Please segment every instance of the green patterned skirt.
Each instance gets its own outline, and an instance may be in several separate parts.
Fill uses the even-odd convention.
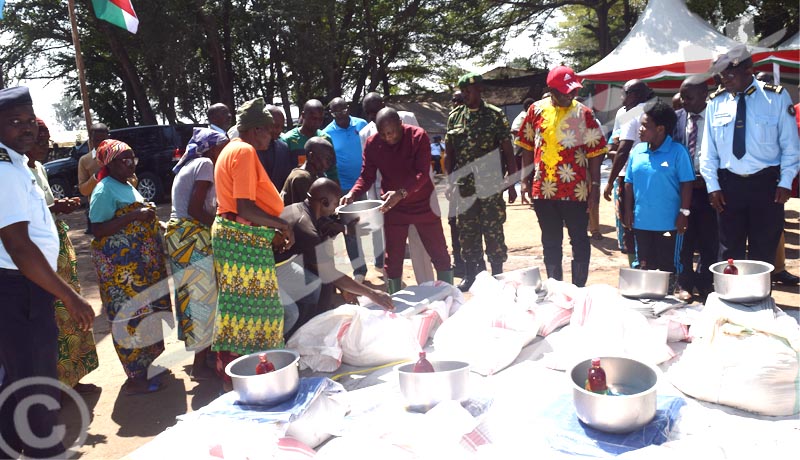
[[[244,225],[217,216],[211,231],[218,290],[218,298],[212,350],[246,354],[273,348],[283,348],[283,330],[284,310],[279,297],[274,258],[271,244],[275,233],[274,229]]]

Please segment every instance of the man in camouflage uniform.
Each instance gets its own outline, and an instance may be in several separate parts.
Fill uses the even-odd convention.
[[[457,224],[462,255],[465,265],[465,274],[458,288],[466,292],[471,286],[478,272],[484,268],[482,238],[485,243],[487,257],[491,265],[493,274],[502,273],[504,263],[507,258],[507,248],[504,240],[503,225],[506,219],[505,205],[502,194],[507,185],[504,179],[504,167],[510,177],[517,172],[509,135],[510,125],[503,111],[497,107],[484,102],[481,97],[482,77],[472,72],[459,78],[458,85],[464,97],[464,104],[453,109],[449,116],[445,141],[445,165],[448,175],[448,197],[457,203]]]

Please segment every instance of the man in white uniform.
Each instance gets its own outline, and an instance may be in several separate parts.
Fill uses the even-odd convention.
[[[0,203],[0,297],[3,301],[0,311],[0,366],[4,371],[0,394],[4,394],[14,384],[29,378],[46,378],[57,384],[58,330],[55,321],[54,296],[61,299],[80,327],[87,331],[91,326],[95,314],[89,304],[55,273],[59,245],[57,232],[43,194],[27,165],[28,159],[23,153],[32,149],[38,132],[38,126],[27,87],[0,89],[0,179],[5,193]],[[64,456],[62,439],[48,440],[58,423],[58,413],[40,402],[27,406],[32,399],[59,401],[58,387],[43,385],[23,385],[10,393],[0,410],[0,458],[18,458],[21,454],[34,458]],[[21,424],[14,423],[17,409],[27,419]]]

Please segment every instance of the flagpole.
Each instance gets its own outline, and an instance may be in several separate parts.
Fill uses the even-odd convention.
[[[73,44],[75,49],[75,58],[79,79],[82,104],[87,131],[91,128],[92,122],[90,111],[88,93],[85,78],[84,64],[82,57],[76,18],[74,0],[68,0],[68,9],[71,26]]]

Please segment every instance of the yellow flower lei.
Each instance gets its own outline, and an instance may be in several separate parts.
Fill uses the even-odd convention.
[[[564,158],[558,153],[563,149],[558,140],[562,135],[561,130],[562,121],[575,106],[574,100],[569,107],[559,107],[555,106],[551,103],[542,109],[541,135],[543,140],[541,160],[545,166],[545,177],[550,180],[556,181],[556,166]]]

